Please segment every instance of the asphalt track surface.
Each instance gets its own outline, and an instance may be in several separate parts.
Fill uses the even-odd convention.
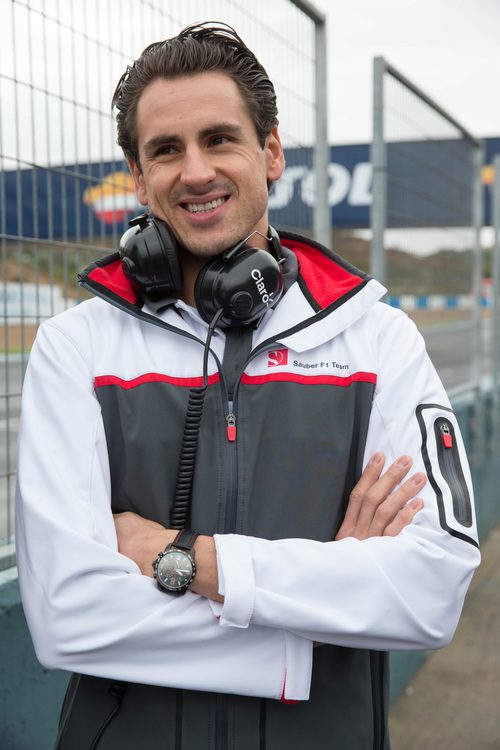
[[[406,687],[403,693],[392,706],[390,716],[391,750],[500,750],[500,715],[499,706],[500,684],[500,653],[498,636],[500,617],[500,527],[497,527],[482,544],[482,562],[475,574],[468,592],[458,629],[451,644],[442,650],[429,653],[427,661]]]

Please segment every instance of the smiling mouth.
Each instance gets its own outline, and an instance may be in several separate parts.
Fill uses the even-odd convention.
[[[182,206],[190,213],[203,213],[208,212],[222,205],[228,200],[228,197],[223,197],[204,203],[187,203]]]

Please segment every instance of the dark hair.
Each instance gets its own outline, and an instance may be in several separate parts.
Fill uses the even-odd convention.
[[[230,76],[238,86],[256,130],[259,143],[263,147],[267,136],[278,123],[275,89],[264,68],[232,27],[218,22],[189,25],[175,37],[149,45],[120,78],[112,99],[112,107],[117,110],[117,141],[126,156],[139,166],[136,121],[138,101],[145,87],[157,78],[169,79],[209,71],[221,71]]]

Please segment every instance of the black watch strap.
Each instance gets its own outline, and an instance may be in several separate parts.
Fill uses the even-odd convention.
[[[199,536],[199,533],[189,529],[181,529],[171,544],[173,546],[183,549],[188,550],[192,550],[197,537]]]

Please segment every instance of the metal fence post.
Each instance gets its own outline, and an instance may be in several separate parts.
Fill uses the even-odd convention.
[[[482,371],[482,342],[483,292],[483,257],[481,243],[481,229],[483,221],[483,189],[481,179],[481,172],[484,160],[484,147],[482,143],[474,153],[474,173],[475,173],[472,198],[473,202],[472,211],[474,237],[473,242],[473,267],[472,290],[475,301],[473,328],[473,381],[475,390],[480,391]]]
[[[331,214],[328,197],[328,182],[329,150],[327,128],[327,66],[326,23],[324,19],[323,22],[316,22],[315,29],[315,49],[316,53],[315,66],[315,92],[316,114],[315,129],[316,133],[313,164],[316,177],[316,198],[314,210],[314,236],[317,241],[327,246],[331,245]]]
[[[313,222],[314,238],[319,242],[327,246],[331,245],[331,214],[328,197],[328,184],[329,150],[327,124],[327,57],[326,16],[322,13],[308,0],[292,0],[290,1],[315,22],[315,60],[314,64],[315,86],[315,141],[313,149],[313,166],[315,177],[315,196],[313,210]]]
[[[381,284],[386,284],[386,272],[384,240],[386,221],[386,201],[387,157],[384,133],[384,74],[386,66],[384,58],[376,57],[373,62],[373,137],[371,149],[372,175],[372,202],[370,215],[372,239],[371,244],[371,273]]]
[[[473,426],[472,439],[471,464],[477,467],[483,463],[488,439],[487,433],[492,433],[492,423],[488,419],[488,426],[485,431],[485,407],[482,389],[483,331],[483,256],[481,242],[481,230],[483,219],[483,210],[481,172],[484,160],[484,149],[482,141],[476,149],[474,155],[474,180],[472,196],[473,248],[472,294],[475,302],[472,326],[472,378],[474,393],[474,409],[472,419]]]
[[[492,256],[491,260],[492,268],[492,297],[491,320],[491,342],[492,376],[493,427],[493,443],[496,444],[500,429],[500,325],[500,154],[496,154],[493,162],[494,170],[494,181],[492,187],[492,213],[493,235]]]

